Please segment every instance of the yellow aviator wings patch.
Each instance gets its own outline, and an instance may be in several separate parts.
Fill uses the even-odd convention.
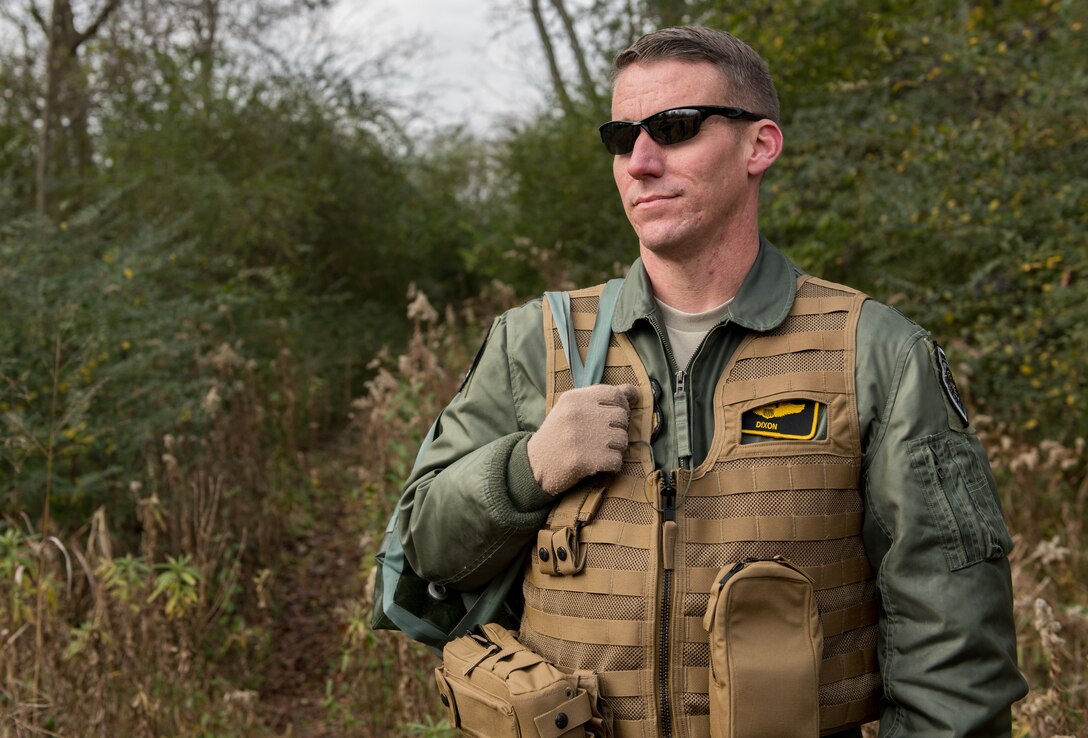
[[[765,405],[742,413],[742,434],[789,440],[813,440],[818,432],[820,417],[826,408],[823,404],[813,400],[796,399]]]

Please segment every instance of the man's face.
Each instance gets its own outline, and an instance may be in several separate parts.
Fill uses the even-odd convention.
[[[748,209],[754,218],[756,186],[751,187],[746,158],[746,133],[752,124],[711,116],[704,121],[697,136],[687,141],[663,147],[642,130],[630,154],[614,156],[613,175],[628,218],[639,238],[641,248],[664,258],[681,258],[722,244]],[[729,105],[724,76],[711,64],[666,60],[628,66],[618,75],[613,94],[612,117],[616,120],[640,120],[665,109],[690,105]]]

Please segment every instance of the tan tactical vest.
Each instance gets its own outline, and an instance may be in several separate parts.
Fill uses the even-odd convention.
[[[846,287],[802,275],[789,317],[776,329],[744,339],[715,387],[715,433],[706,459],[695,471],[676,471],[677,507],[674,524],[662,522],[661,472],[654,470],[649,444],[653,401],[646,370],[627,336],[613,333],[602,383],[636,385],[642,395],[631,415],[629,446],[621,472],[597,487],[586,481],[563,496],[541,532],[525,574],[521,641],[560,667],[600,673],[601,690],[615,714],[617,738],[705,738],[709,736],[708,639],[702,620],[714,578],[723,566],[752,557],[784,556],[813,580],[824,636],[819,692],[821,735],[878,718],[877,609],[875,580],[861,541],[862,498],[859,492],[860,437],[854,378],[856,324],[865,296]],[[742,444],[742,418],[792,403],[820,407],[827,417],[826,437],[803,440],[773,438]],[[545,302],[545,334],[553,337],[548,359],[547,409],[573,384],[559,337]],[[593,327],[601,286],[571,293],[571,317],[583,356]]]

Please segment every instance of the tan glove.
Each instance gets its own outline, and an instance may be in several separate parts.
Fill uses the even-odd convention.
[[[528,457],[535,479],[546,493],[557,496],[585,477],[600,472],[615,472],[620,469],[624,450],[628,444],[627,430],[631,408],[640,396],[635,386],[628,384],[618,386],[594,385],[565,392],[544,420],[539,430],[531,436],[527,444]]]

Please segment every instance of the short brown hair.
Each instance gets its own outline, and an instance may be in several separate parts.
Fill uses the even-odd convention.
[[[767,64],[750,46],[729,33],[701,26],[677,26],[662,29],[642,36],[628,48],[618,54],[614,61],[612,76],[613,82],[621,71],[630,65],[665,60],[711,63],[721,71],[728,83],[728,103],[748,110],[779,122],[779,101]]]

